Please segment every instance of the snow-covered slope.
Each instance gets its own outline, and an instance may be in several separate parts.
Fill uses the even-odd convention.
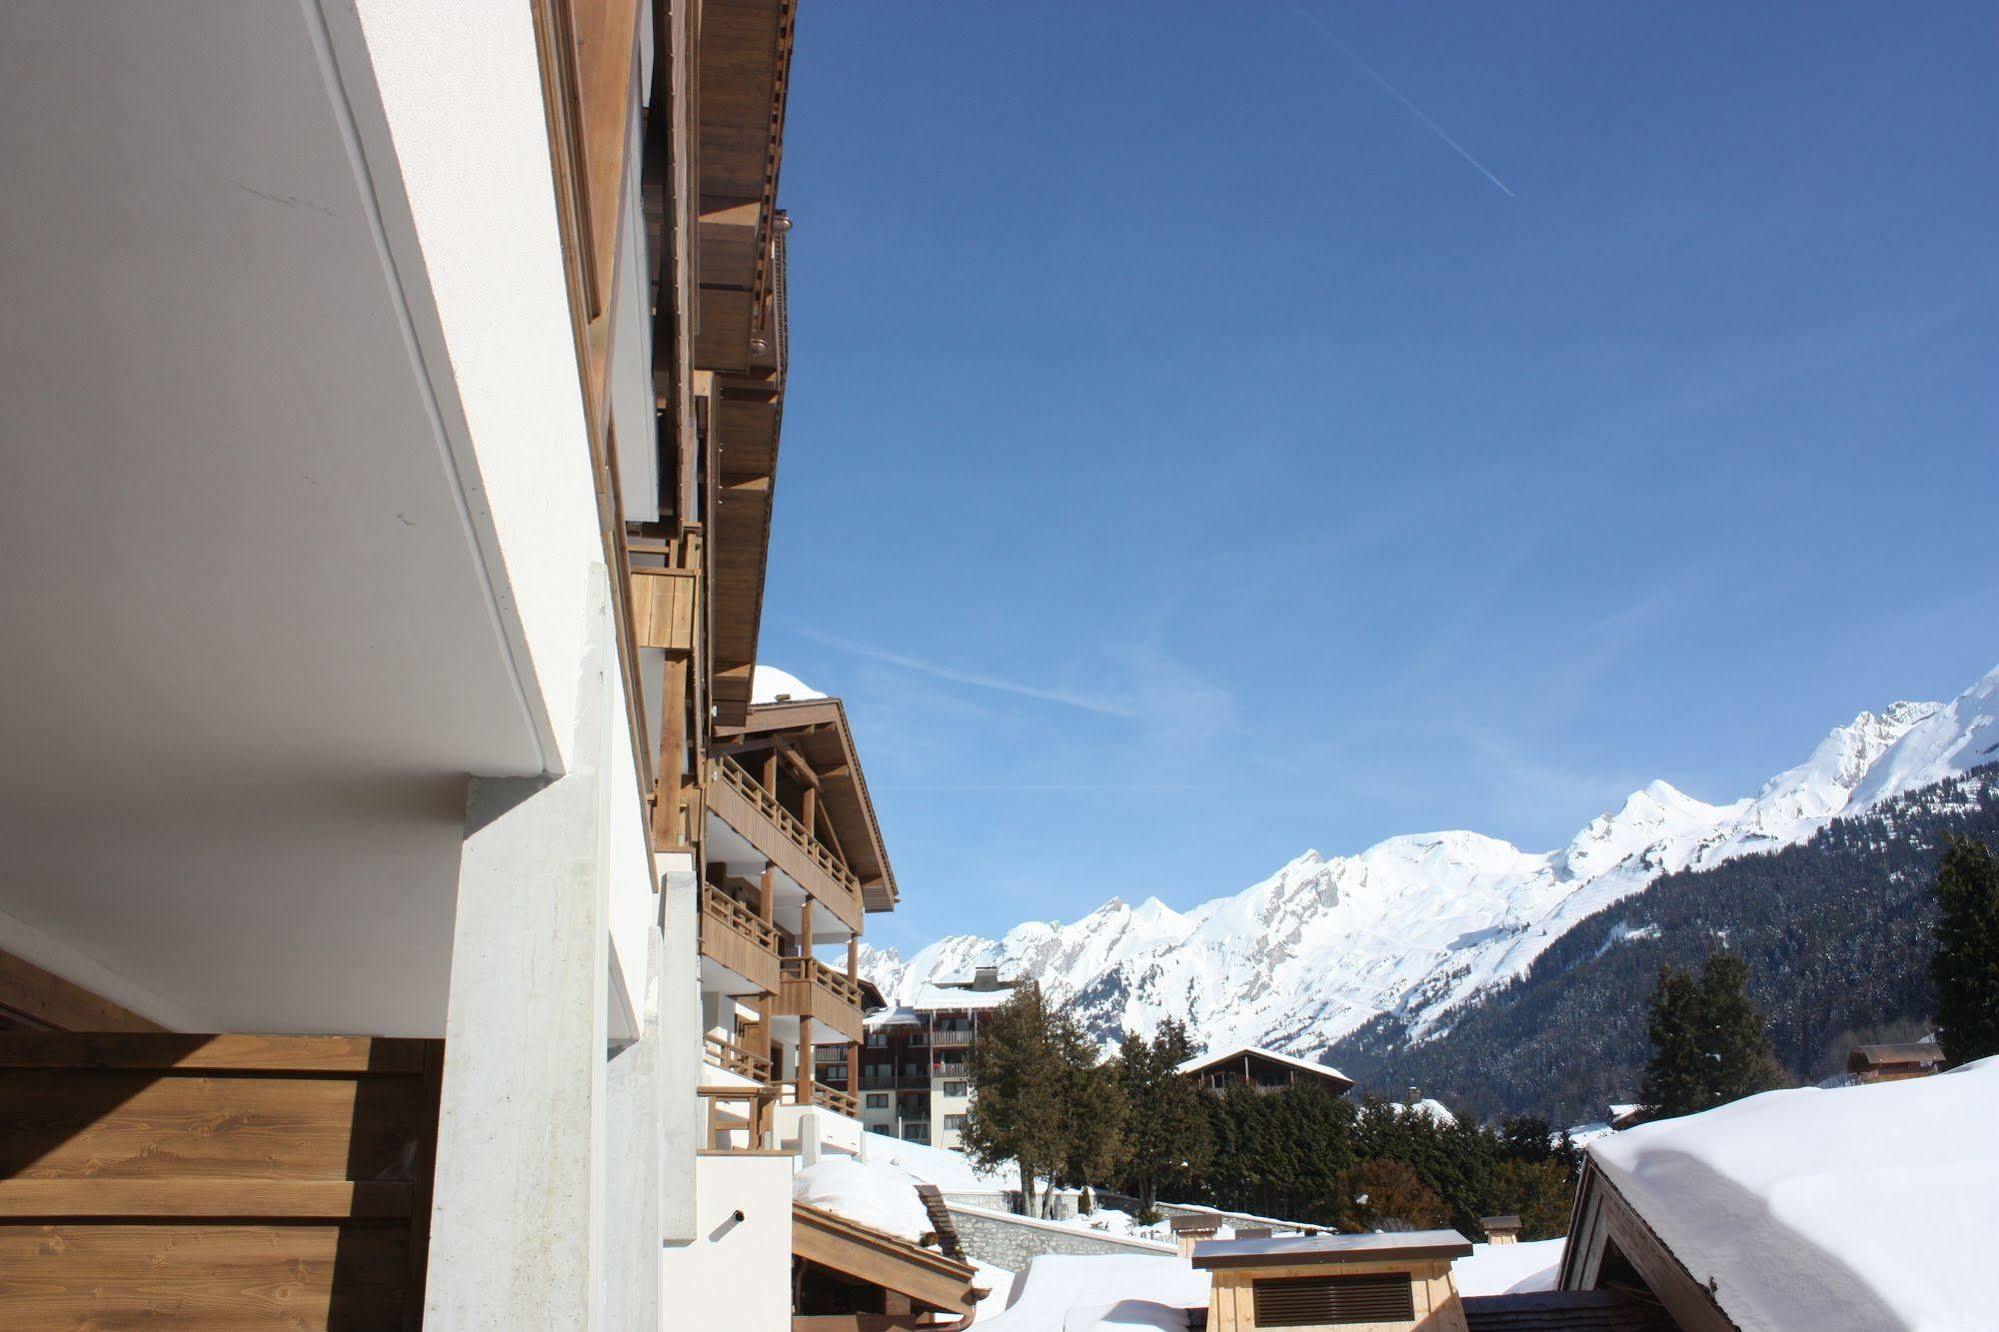
[[[1028,922],[996,940],[966,935],[942,939],[905,959],[894,949],[864,951],[863,968],[894,1002],[906,1002],[925,981],[966,976],[981,963],[1037,978],[1053,999],[1070,1004],[1107,1041],[1126,1028],[1148,1033],[1162,1017],[1180,1016],[1205,1048],[1255,1043],[1311,1058],[1382,1011],[1406,1014],[1417,1037],[1435,1034],[1450,1007],[1520,974],[1568,927],[1666,873],[1800,842],[1834,817],[1999,758],[1999,667],[1949,705],[1899,702],[1834,729],[1801,764],[1772,778],[1755,796],[1716,806],[1654,781],[1552,852],[1531,852],[1463,830],[1395,837],[1352,856],[1328,858],[1309,850],[1257,885],[1180,913],[1152,898],[1135,907],[1115,899],[1074,923]]]

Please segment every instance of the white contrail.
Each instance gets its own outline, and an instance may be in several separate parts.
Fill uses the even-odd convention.
[[[1289,0],[1292,8],[1306,21],[1321,32],[1334,46],[1375,83],[1400,103],[1438,138],[1511,199],[1518,196],[1501,179],[1468,151],[1439,124],[1366,62],[1341,39],[1333,29],[1298,0]]]
[[[812,630],[799,630],[800,636],[829,647],[863,658],[954,683],[1021,696],[1109,716],[1132,718],[1139,716],[1137,709],[1119,700],[1084,695],[956,669]]]

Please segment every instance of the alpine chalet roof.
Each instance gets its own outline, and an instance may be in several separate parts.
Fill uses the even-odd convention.
[[[1177,1072],[1183,1075],[1193,1075],[1247,1056],[1280,1064],[1331,1081],[1336,1081],[1347,1087],[1355,1085],[1353,1080],[1336,1068],[1261,1047],[1243,1046],[1225,1052],[1204,1054],[1189,1059],[1178,1066]]]
[[[870,911],[892,911],[900,895],[841,700],[824,696],[750,705],[742,726],[717,728],[723,740],[756,740],[772,736],[795,748],[819,776],[821,805],[838,838],[843,857],[862,884],[864,907]]]

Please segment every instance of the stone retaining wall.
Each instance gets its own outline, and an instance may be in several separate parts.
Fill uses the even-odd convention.
[[[1006,1212],[961,1203],[956,1194],[945,1201],[965,1251],[979,1261],[1014,1272],[1023,1272],[1034,1257],[1050,1254],[1077,1256],[1123,1255],[1172,1256],[1178,1253],[1175,1245],[1113,1235],[1010,1214]]]

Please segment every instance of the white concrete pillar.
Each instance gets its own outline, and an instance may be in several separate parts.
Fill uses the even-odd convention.
[[[645,992],[640,1007],[641,1037],[612,1055],[607,1071],[607,1123],[605,1193],[606,1244],[600,1279],[606,1328],[619,1332],[657,1332],[660,1326],[661,1263],[661,1196],[657,1183],[661,1176],[663,1087],[660,1055],[659,988],[662,942],[656,927],[648,942]]]
[[[690,856],[662,857],[664,876],[664,947],[662,957],[660,1015],[661,1134],[662,1146],[657,1174],[662,1236],[669,1241],[690,1241],[696,1237],[696,1155],[703,1129],[705,1108],[698,1095],[702,1066],[702,997],[699,980],[698,933],[699,885]]]
[[[623,724],[610,639],[605,573],[594,569],[589,632],[579,685],[576,731],[568,774],[542,779],[475,779],[470,783],[454,934],[426,1294],[427,1329],[582,1329],[600,1326],[608,984],[608,781],[631,779],[610,771],[610,724]]]

